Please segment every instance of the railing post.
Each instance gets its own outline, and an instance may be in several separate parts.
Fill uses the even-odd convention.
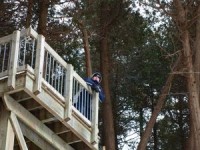
[[[37,42],[36,57],[35,72],[35,82],[33,92],[34,90],[34,94],[36,94],[36,95],[40,93],[41,92],[41,88],[42,82],[41,84],[43,73],[44,57],[44,53],[45,49],[44,51],[45,37],[42,35],[38,35]]]
[[[66,120],[70,120],[72,112],[72,98],[73,82],[73,66],[70,64],[68,64],[67,70],[65,78],[65,94],[64,92],[65,98],[65,105],[66,103],[65,108],[64,119]]]
[[[10,56],[9,64],[8,73],[8,88],[11,89],[15,89],[15,84],[16,76],[18,61],[19,46],[20,40],[20,31],[14,31],[12,37],[11,49]]]
[[[92,129],[91,138],[91,142],[94,146],[94,144],[98,144],[98,131],[99,133],[98,128],[98,120],[99,104],[99,93],[98,93],[94,91],[93,90],[92,99],[92,123],[91,121],[92,125]]]

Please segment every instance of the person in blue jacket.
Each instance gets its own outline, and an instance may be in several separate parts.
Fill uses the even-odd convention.
[[[87,119],[91,121],[92,113],[92,107],[91,95],[84,89],[82,89],[75,97],[74,95],[74,99],[76,99],[76,102],[73,104],[75,108],[84,115]],[[95,92],[99,92],[99,101],[102,102],[104,101],[105,97],[105,95],[103,91],[101,86],[100,85],[101,80],[102,82],[102,77],[101,73],[97,72],[95,72],[91,77],[87,78],[84,79],[87,85],[91,86],[91,89],[95,91]]]
[[[99,98],[100,102],[103,102],[105,98],[105,95],[101,86],[100,83],[102,81],[102,77],[101,73],[97,72],[93,73],[93,74],[90,78],[86,78],[85,81],[87,84],[87,85],[91,86],[91,89],[97,92],[99,92]]]

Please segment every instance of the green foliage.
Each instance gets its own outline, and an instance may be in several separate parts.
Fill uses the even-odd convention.
[[[59,1],[52,1],[49,10],[47,26],[48,33],[46,39],[49,44],[64,58],[66,62],[73,64],[75,70],[83,76],[85,72],[85,59],[83,50],[82,35],[80,28],[80,22],[83,23],[89,34],[90,49],[92,57],[93,69],[98,71],[99,67],[99,46],[98,41],[101,37],[99,31],[100,27],[99,25],[101,20],[98,16],[103,14],[99,13],[102,8],[106,9],[104,19],[109,22],[110,14],[116,14],[118,18],[113,21],[114,25],[110,30],[109,37],[109,53],[111,61],[110,68],[110,84],[113,102],[113,108],[115,123],[115,128],[119,149],[123,148],[124,143],[128,144],[133,150],[136,146],[140,136],[144,130],[156,103],[161,90],[170,71],[170,67],[177,58],[176,53],[180,48],[177,38],[177,31],[170,19],[165,17],[160,18],[155,15],[157,11],[148,11],[148,17],[143,17],[136,11],[135,13],[132,9],[135,4],[130,1],[103,0],[104,3],[108,3],[107,8],[103,7],[102,0],[89,2],[90,1],[75,1],[69,5],[65,5]],[[187,95],[175,95],[172,93],[186,93],[185,78],[179,76],[172,86],[167,99],[166,104],[160,115],[156,125],[157,129],[156,135],[158,140],[154,141],[154,136],[152,135],[148,144],[148,149],[153,149],[153,144],[158,142],[158,149],[167,150],[174,149],[181,150],[188,135],[188,120]],[[11,33],[16,29],[24,28],[27,10],[27,2],[17,3],[12,2],[10,3],[1,3],[0,35],[4,36]],[[36,30],[38,19],[38,3],[34,4],[32,23],[31,26]],[[137,135],[135,139],[126,140],[131,130]],[[56,10],[59,6],[59,11]],[[162,20],[162,24],[159,24]]]

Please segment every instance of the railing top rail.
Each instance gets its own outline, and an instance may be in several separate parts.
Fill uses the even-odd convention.
[[[45,42],[44,45],[46,50],[60,63],[63,67],[67,68],[67,66],[68,64],[64,61],[62,57],[57,54],[54,50],[49,44]],[[30,36],[36,39],[38,38],[38,33],[30,27],[29,28],[21,30],[20,36],[22,37],[25,36]]]
[[[20,32],[20,36],[22,37],[25,36],[31,36],[36,39],[37,39],[38,35],[38,33],[30,27],[26,29],[22,29]]]
[[[1,38],[0,39],[0,44],[6,43],[11,41],[12,39],[12,34],[5,36]]]
[[[74,71],[73,76],[87,91],[91,94],[92,94],[92,90],[91,90],[90,86],[88,86],[84,80]]]
[[[37,39],[38,33],[35,31],[30,27],[26,29],[22,29],[20,32],[20,36],[22,37],[25,36],[29,35],[27,36],[31,36],[36,39]],[[10,42],[12,39],[12,35],[14,34],[10,34],[6,36],[0,38],[0,44],[7,43],[5,42]]]
[[[49,44],[45,42],[44,44],[45,50],[47,50],[60,64],[67,69],[68,65],[63,59],[62,57],[58,55],[58,52],[57,54]]]

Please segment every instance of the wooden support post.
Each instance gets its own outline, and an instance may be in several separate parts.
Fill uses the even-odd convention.
[[[11,97],[9,95],[5,94],[4,95],[3,100],[4,98],[4,103],[5,103],[8,110],[12,110],[13,114],[14,112],[18,118],[31,129],[42,138],[57,149],[62,150],[75,150],[63,140],[39,120],[23,107]],[[1,137],[0,140],[1,142]],[[1,121],[0,123],[1,125]],[[1,146],[0,149],[1,150]],[[4,150],[3,148],[2,150]]]
[[[0,101],[0,150],[13,150],[14,146],[14,135],[15,137],[13,129],[9,120],[10,112],[6,110],[4,106],[2,101]]]
[[[10,119],[11,123],[16,135],[19,145],[21,150],[28,150],[28,148],[26,144],[25,140],[20,127],[19,123],[15,114],[11,112]]]
[[[8,72],[8,85],[9,89],[15,89],[16,72],[17,71],[18,59],[19,50],[20,38],[20,31],[14,31],[12,37],[12,45],[10,55],[9,65]]]
[[[65,107],[64,118],[66,120],[70,120],[72,112],[72,98],[73,82],[73,71],[74,73],[73,66],[70,64],[68,64],[67,70],[65,78],[65,94],[64,92],[65,98],[65,105],[66,103]]]
[[[43,72],[44,59],[44,55],[45,49],[44,51],[45,37],[42,35],[38,35],[37,45],[36,54],[36,58],[35,73],[35,79],[34,90],[33,90],[36,95],[40,93],[41,91],[42,80]]]
[[[95,92],[96,91],[93,91],[92,102],[92,127],[91,142],[93,144],[97,144],[98,147],[98,119],[99,103],[99,93]]]
[[[56,148],[50,144],[44,139],[41,136],[34,132],[34,131],[21,121],[19,120],[20,127],[24,136],[34,143],[38,147],[42,150],[56,150]],[[32,147],[29,147],[29,148],[34,150],[34,147],[30,146]]]

